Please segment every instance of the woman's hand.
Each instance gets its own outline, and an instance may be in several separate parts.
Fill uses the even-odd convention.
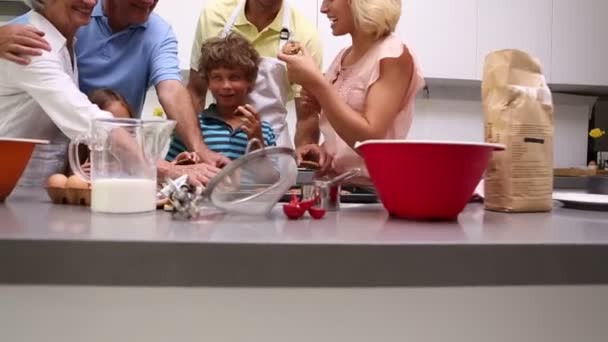
[[[324,175],[330,172],[333,159],[331,155],[327,153],[324,147],[317,144],[308,144],[298,147],[296,150],[296,157],[298,165],[303,161],[311,161],[319,164],[319,169],[317,173],[319,176]]]
[[[249,140],[256,139],[260,140],[261,143],[264,144],[264,140],[261,127],[261,123],[258,111],[252,106],[247,104],[244,106],[239,106],[237,109],[238,113],[236,114],[241,116],[241,129],[246,133]]]
[[[302,47],[302,54],[290,55],[280,52],[278,55],[278,59],[286,63],[288,71],[288,75],[290,82],[302,85],[304,88],[313,89],[318,82],[323,82],[323,76],[319,70],[317,65],[307,50]]]

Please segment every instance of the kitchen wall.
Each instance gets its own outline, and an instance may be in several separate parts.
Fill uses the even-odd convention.
[[[447,86],[437,81],[439,85],[431,84],[430,98],[426,99],[421,97],[417,100],[414,121],[409,137],[413,139],[427,139],[483,141],[483,115],[479,95],[479,84],[466,85]],[[581,166],[585,164],[586,158],[588,121],[591,106],[596,98],[567,95],[555,95],[556,108],[555,167]],[[189,57],[197,19],[207,0],[179,0],[182,6],[176,6],[173,1],[164,0],[159,2],[156,11],[172,24],[179,40],[180,65],[186,73],[189,68]],[[347,43],[347,39],[331,37],[327,23],[323,18],[318,16],[318,2],[313,0],[291,2],[317,24],[325,42],[325,64],[329,63],[336,49]],[[21,2],[1,1],[0,6],[0,24],[23,11],[24,7]],[[148,95],[144,110],[144,116],[150,115],[154,107],[159,105],[153,89]],[[417,13],[426,13],[424,3],[419,1],[405,1],[405,8]],[[407,23],[400,23],[398,31],[412,32],[417,19],[408,17],[406,12]],[[294,132],[295,116],[292,105],[288,119],[291,132]],[[445,15],[449,19],[450,11],[433,12],[434,19]],[[428,63],[434,56],[430,55],[425,58],[428,66],[433,67],[434,63]],[[477,60],[473,53],[470,61],[474,67]],[[476,8],[478,1],[470,1],[471,8]],[[336,42],[329,46],[328,41]],[[545,12],[538,10],[539,15]]]
[[[429,139],[475,141],[483,141],[484,137],[483,124],[483,111],[478,88],[436,87],[431,86],[430,99],[419,98],[416,103],[414,121],[409,135],[410,139]],[[555,130],[554,163],[555,167],[563,167],[582,166],[586,164],[588,122],[595,97],[588,97],[560,94],[554,94],[555,112]]]
[[[404,18],[397,29],[414,46],[420,45],[419,57],[425,57],[421,64],[435,71],[426,74],[435,75],[439,69],[445,71],[445,77],[455,77],[454,70],[460,70],[460,62],[453,65],[444,64],[445,54],[437,52],[453,46],[451,54],[459,56],[457,52],[470,45],[469,62],[471,71],[467,75],[476,75],[479,56],[483,51],[476,52],[475,42],[480,38],[470,40],[481,32],[486,32],[483,17],[476,19],[476,13],[485,13],[489,4],[475,0],[467,0],[471,15],[469,31],[462,32],[459,39],[449,38],[440,33],[454,30],[461,25],[448,25],[454,17],[454,11],[459,13],[464,10],[461,5],[451,9],[452,2],[445,0],[433,0],[444,5],[437,7],[423,0],[404,0]],[[454,86],[447,86],[435,80],[430,81],[440,85],[431,84],[430,99],[421,98],[417,99],[414,121],[409,137],[415,139],[427,139],[483,141],[483,115],[479,92],[479,83],[472,83],[465,86],[456,82]],[[555,95],[556,106],[555,167],[584,166],[586,161],[588,121],[591,105],[596,98],[565,95]],[[196,23],[200,10],[209,0],[180,0],[191,5],[186,12],[183,7],[176,6],[170,1],[165,0],[158,3],[157,12],[171,22],[180,41],[180,63],[183,69],[189,69],[189,56]],[[324,44],[324,64],[327,65],[340,47],[348,43],[347,37],[332,37],[328,24],[323,15],[319,15],[319,2],[314,0],[297,1],[290,2],[318,25]],[[551,27],[551,0],[546,0],[528,15],[533,23],[538,22],[537,18],[545,18],[542,24],[529,26],[529,30],[538,30],[538,39],[532,40],[525,45],[535,51],[536,41],[545,41],[545,32],[548,38],[551,33],[536,26]],[[500,44],[514,44],[518,40],[505,32],[501,31],[495,34],[501,38]],[[523,0],[518,0],[517,5],[505,0],[501,6],[518,13]],[[144,111],[149,114],[157,104],[154,94],[150,94]],[[421,18],[431,18],[444,24],[429,29],[428,21],[420,22]],[[295,115],[292,107],[288,119],[291,133],[294,133]],[[423,31],[426,38],[422,40],[416,38]],[[453,63],[467,59],[454,57]],[[458,22],[462,24],[465,17],[459,16]],[[496,44],[482,44],[497,49]],[[545,53],[538,57],[549,60]],[[496,4],[503,0],[491,0]],[[429,50],[431,42],[434,48]],[[481,43],[487,41],[481,38]],[[538,49],[543,52],[548,49]]]
[[[474,87],[466,87],[430,86],[430,98],[426,99],[421,96],[416,100],[414,121],[408,138],[415,139],[461,140],[466,141],[483,141],[483,112],[479,94],[479,89]],[[555,167],[564,167],[581,166],[586,165],[588,121],[595,98],[560,94],[554,94],[555,108],[555,138],[554,159]],[[144,115],[150,115],[158,103],[155,93],[150,91],[144,109]],[[292,135],[295,130],[295,112],[291,102],[288,122]]]
[[[601,97],[598,101],[595,107],[595,114],[594,127],[600,128],[603,130],[608,131],[608,97]],[[608,151],[608,136],[604,136],[594,141],[594,146],[596,151]]]

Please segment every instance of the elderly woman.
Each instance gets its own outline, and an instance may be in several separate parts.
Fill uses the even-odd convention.
[[[351,35],[352,45],[340,51],[324,76],[315,68],[313,60],[306,51],[301,55],[282,55],[278,57],[286,62],[291,80],[302,85],[310,96],[313,104],[321,111],[320,124],[325,141],[324,146],[308,145],[297,151],[302,159],[318,159],[324,171],[340,173],[358,166],[365,170],[363,160],[353,149],[355,142],[370,139],[394,139],[405,138],[411,125],[414,96],[424,83],[412,54],[394,31],[401,14],[401,0],[323,0],[321,10],[331,22],[331,28],[334,36]]]
[[[28,65],[21,65],[0,59],[0,136],[5,137],[40,139],[50,140],[50,144],[36,149],[25,172],[20,181],[20,185],[41,185],[49,174],[64,171],[68,140],[87,131],[93,119],[113,117],[110,113],[99,109],[78,89],[78,73],[74,54],[75,34],[78,28],[89,23],[96,0],[26,0],[32,9],[27,15],[30,25],[43,33],[51,46],[50,52],[45,51],[39,56],[33,57]],[[213,167],[204,165],[187,167],[171,165],[162,161],[159,165],[159,176],[163,177],[167,176],[174,177],[184,173],[189,174],[191,181],[197,185],[204,183],[218,171]]]

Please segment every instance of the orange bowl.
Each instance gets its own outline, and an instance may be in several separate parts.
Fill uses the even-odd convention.
[[[0,138],[0,164],[2,167],[2,172],[0,172],[0,202],[10,195],[27,165],[36,144],[47,144],[49,141],[27,139],[9,138]]]
[[[435,219],[442,220],[454,220],[467,204],[487,167],[493,151],[504,150],[504,145],[483,143],[438,141],[394,140],[370,140],[359,143],[355,146],[364,159],[371,179],[377,189],[378,195],[384,206],[393,216],[421,220]]]

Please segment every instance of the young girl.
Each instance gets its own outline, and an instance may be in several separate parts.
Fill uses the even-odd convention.
[[[197,186],[205,184],[220,170],[203,163],[195,165],[177,165],[163,161],[158,164],[159,175],[161,171],[164,177],[177,178],[185,174],[189,175],[189,180],[192,184]],[[92,91],[89,95],[90,101],[98,105],[101,109],[109,111],[117,118],[136,118],[135,113],[121,94],[111,89],[106,88],[103,88]],[[186,158],[193,161],[193,163],[198,161],[198,155],[195,153],[190,153]],[[81,160],[87,160],[83,168],[86,166],[90,167],[88,163],[88,150],[85,149],[86,155],[80,154]]]
[[[405,139],[410,128],[415,94],[423,87],[424,82],[413,56],[394,31],[401,14],[401,0],[323,0],[320,11],[328,16],[334,36],[350,35],[353,44],[340,52],[324,75],[319,72],[312,59],[304,49],[302,55],[280,54],[279,58],[286,62],[291,81],[302,85],[311,98],[312,102],[321,108],[320,127],[325,139],[323,146],[307,145],[298,150],[299,159],[316,158],[324,170],[339,173],[358,167],[365,170],[363,160],[353,149],[355,142],[371,139]]]
[[[95,104],[101,109],[112,113],[117,118],[134,118],[134,112],[121,94],[109,88],[100,88],[91,92],[88,96],[89,100],[94,104]],[[79,157],[80,161],[84,161],[82,165],[83,171],[90,172],[90,168],[89,151],[87,147],[83,145],[80,145],[79,150]]]
[[[134,116],[133,111],[126,101],[122,95],[115,91],[111,89],[107,88],[101,88],[91,92],[88,96],[90,101],[95,104],[101,109],[111,112],[116,118],[133,118]]]

